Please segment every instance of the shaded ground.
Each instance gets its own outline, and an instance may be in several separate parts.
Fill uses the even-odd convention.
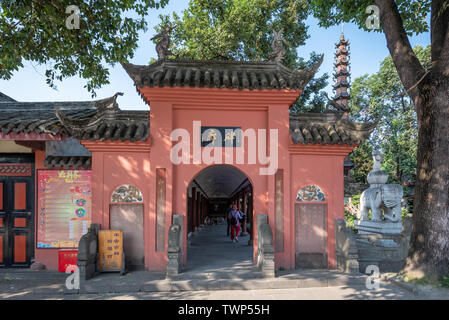
[[[363,286],[324,287],[308,288],[276,289],[248,290],[225,290],[203,291],[161,292],[146,292],[111,294],[94,294],[64,295],[62,292],[62,284],[52,283],[48,280],[45,284],[40,281],[27,281],[19,280],[6,283],[4,282],[0,283],[0,299],[17,300],[17,299],[62,300],[180,300],[290,300],[407,300],[440,299],[449,300],[449,290],[442,291],[424,292],[416,296],[391,284],[382,283],[379,290],[368,290]]]
[[[252,263],[252,246],[247,245],[248,237],[241,237],[239,243],[232,243],[226,235],[226,226],[209,226],[191,238],[188,248],[188,259],[183,273],[178,277],[170,281],[165,279],[165,274],[161,272],[132,272],[122,276],[116,273],[102,274],[87,282],[94,294],[67,295],[63,293],[66,275],[48,272],[19,271],[15,270],[11,272],[0,268],[0,299],[23,299],[96,300],[123,299],[127,300],[144,299],[153,300],[157,299],[172,300],[184,299],[189,300],[292,300],[367,299],[449,299],[449,290],[426,289],[421,291],[418,296],[387,282],[381,282],[380,290],[368,290],[365,285],[366,275],[352,276],[335,271],[323,270],[298,270],[277,272],[276,278],[263,279]]]
[[[256,269],[253,264],[253,247],[248,245],[249,235],[245,237],[239,236],[239,243],[232,243],[230,239],[226,234],[226,225],[212,225],[205,228],[199,232],[189,240],[187,251],[187,262],[179,279],[245,279],[262,278],[262,276]]]

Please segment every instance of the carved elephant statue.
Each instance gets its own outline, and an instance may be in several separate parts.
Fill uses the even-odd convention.
[[[360,198],[359,217],[360,220],[369,220],[368,213],[371,208],[371,221],[378,221],[387,220],[391,222],[398,222],[401,218],[401,202],[403,195],[403,190],[401,185],[393,184],[383,184],[371,187],[363,192]],[[382,218],[382,210],[384,214]]]

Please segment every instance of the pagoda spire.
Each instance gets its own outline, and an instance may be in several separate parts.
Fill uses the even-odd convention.
[[[350,55],[349,51],[350,47],[349,41],[345,40],[343,30],[341,36],[339,43],[336,44],[335,65],[335,71],[334,76],[336,83],[333,88],[335,93],[333,100],[337,103],[348,107],[348,103],[350,99],[349,89],[350,87],[350,72],[349,59]]]

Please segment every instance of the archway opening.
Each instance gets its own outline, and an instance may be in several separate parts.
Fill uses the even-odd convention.
[[[239,266],[252,266],[253,250],[252,246],[253,232],[253,187],[249,178],[241,171],[233,166],[225,165],[215,165],[204,169],[195,176],[187,187],[187,230],[188,236],[187,261],[187,269],[203,267],[210,271],[219,269],[225,272]],[[243,213],[244,217],[240,223],[240,230],[238,236],[238,242],[231,242],[231,228],[227,218],[231,204],[236,204],[239,211]]]

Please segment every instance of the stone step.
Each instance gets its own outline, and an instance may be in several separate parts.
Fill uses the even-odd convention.
[[[236,279],[224,279],[208,280],[200,279],[178,280],[165,280],[144,282],[138,283],[133,281],[129,281],[120,284],[109,281],[103,281],[99,282],[87,281],[81,288],[80,293],[94,294],[103,293],[120,293],[143,292],[169,292],[192,291],[232,290],[251,290],[274,289],[310,288],[319,287],[359,286],[364,286],[366,282],[367,276],[363,275],[358,276],[340,275],[331,275],[327,277],[319,276],[320,277],[289,278],[255,279],[246,280]]]

